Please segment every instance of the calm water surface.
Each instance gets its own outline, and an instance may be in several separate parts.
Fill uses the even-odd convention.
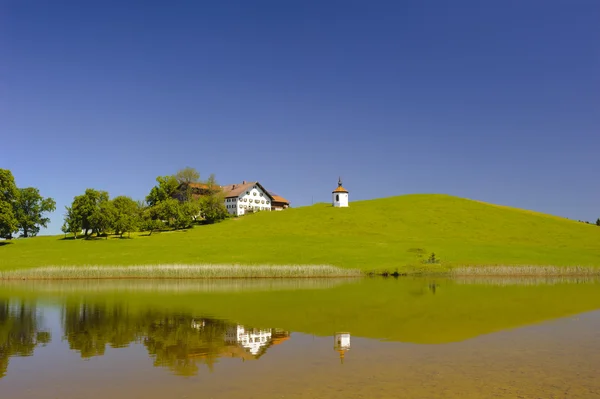
[[[182,282],[138,281],[74,282],[0,282],[0,399],[62,398],[102,399],[111,398],[568,398],[600,398],[600,285],[596,280],[566,279],[506,279],[442,280],[419,279],[200,281]]]

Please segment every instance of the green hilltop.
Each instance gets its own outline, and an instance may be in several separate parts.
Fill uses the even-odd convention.
[[[348,208],[334,208],[329,204],[318,204],[275,212],[258,213],[210,225],[197,226],[191,229],[151,234],[137,233],[130,239],[117,238],[84,240],[63,239],[64,236],[47,236],[15,240],[11,244],[0,246],[0,271],[50,265],[216,264],[279,265],[325,264],[368,271],[438,271],[461,265],[509,265],[600,266],[600,227],[554,216],[441,194],[416,194],[352,202]],[[426,263],[433,252],[438,263]]]

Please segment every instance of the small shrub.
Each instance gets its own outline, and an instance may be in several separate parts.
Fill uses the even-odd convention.
[[[427,259],[425,263],[431,264],[435,264],[439,263],[439,259],[437,258],[436,257],[435,253],[431,253],[431,254],[428,259]]]

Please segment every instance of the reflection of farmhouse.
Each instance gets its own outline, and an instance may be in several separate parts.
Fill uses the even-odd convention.
[[[266,351],[269,347],[277,345],[289,339],[291,334],[287,331],[275,328],[269,329],[256,329],[237,324],[227,324],[224,334],[220,336],[222,344],[214,347],[221,347],[218,353],[214,353],[220,357],[233,357],[240,358],[244,360],[252,360],[260,358]],[[191,327],[200,332],[204,331],[207,326],[207,322],[203,319],[193,319],[191,323]]]
[[[261,211],[283,210],[289,208],[290,204],[288,200],[267,190],[258,182],[248,182],[244,181],[241,183],[222,186],[216,185],[212,187],[202,183],[188,183],[193,197],[197,198],[208,194],[221,192],[225,198],[224,202],[229,214],[239,216],[249,213]]]
[[[344,332],[338,332],[340,333],[335,333],[334,338],[334,350],[339,352],[341,362],[343,363],[346,351],[350,350],[350,333]]]
[[[227,328],[225,335],[225,342],[228,346],[228,349],[232,355],[237,354],[245,360],[251,359],[257,359],[263,355],[269,347],[279,344],[289,338],[289,332],[277,329],[260,329],[250,328],[240,325],[233,325]],[[242,349],[243,353],[235,350],[237,348]]]

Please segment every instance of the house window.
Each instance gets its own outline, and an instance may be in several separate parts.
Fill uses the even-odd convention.
[[[339,201],[339,194],[337,194],[336,197],[336,201],[340,202]]]
[[[247,190],[246,194],[249,195],[250,194]]]
[[[260,193],[261,198],[263,195],[263,193]]]
[[[253,192],[253,196],[256,196],[256,192]]]
[[[263,200],[260,202],[263,204],[266,202]]]

